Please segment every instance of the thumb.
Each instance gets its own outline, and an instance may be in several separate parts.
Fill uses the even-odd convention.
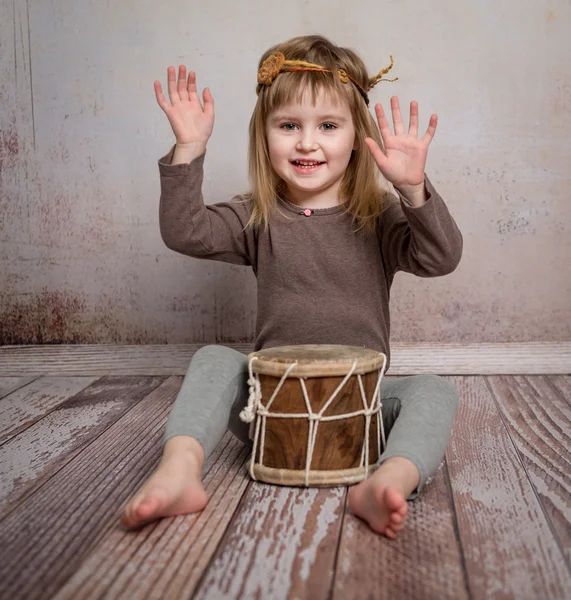
[[[214,100],[210,92],[209,88],[205,88],[203,91],[204,108],[204,112],[210,116],[210,117],[214,117]]]
[[[365,138],[365,142],[379,168],[382,170],[385,165],[386,165],[387,159],[385,155],[377,143],[371,138]]]

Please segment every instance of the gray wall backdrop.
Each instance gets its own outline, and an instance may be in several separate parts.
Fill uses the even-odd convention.
[[[210,87],[216,103],[216,121],[205,164],[205,202],[222,201],[247,188],[247,126],[254,103],[257,60],[266,47],[295,35],[320,33],[359,52],[372,75],[387,65],[393,53],[398,83],[380,83],[371,93],[371,109],[379,101],[390,114],[390,96],[398,95],[407,120],[410,100],[419,101],[422,135],[431,113],[438,113],[439,125],[428,155],[427,171],[465,235],[464,258],[454,274],[430,280],[398,273],[392,291],[392,341],[563,341],[571,338],[571,2],[567,0],[438,0],[422,3],[417,0],[292,1],[288,3],[251,0],[147,2],[1,0],[0,9],[0,343],[217,343],[251,341],[255,324],[256,280],[249,268],[187,258],[166,249],[160,237],[158,222],[159,179],[157,161],[174,141],[168,121],[154,99],[153,81],[158,78],[166,91],[166,67],[182,63],[197,73],[199,88]]]

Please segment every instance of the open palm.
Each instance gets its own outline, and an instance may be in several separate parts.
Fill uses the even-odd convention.
[[[201,104],[196,85],[196,75],[195,71],[190,71],[187,82],[185,65],[179,65],[178,82],[177,82],[175,69],[171,65],[167,69],[167,81],[170,104],[165,98],[159,81],[154,82],[155,93],[158,104],[167,116],[178,144],[206,143],[212,133],[214,124],[214,100],[208,87],[203,90],[204,109]]]
[[[396,187],[414,186],[423,184],[426,159],[429,145],[434,136],[438,117],[434,113],[431,117],[427,131],[422,138],[418,140],[418,105],[417,101],[412,101],[410,107],[410,121],[408,134],[404,132],[404,125],[400,111],[398,97],[394,96],[391,99],[391,105],[395,134],[392,134],[381,104],[376,104],[375,108],[386,154],[381,149],[377,143],[371,138],[366,138],[365,142],[384,177]]]

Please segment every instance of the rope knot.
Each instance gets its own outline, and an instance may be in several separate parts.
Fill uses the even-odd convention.
[[[255,377],[253,376],[248,379],[249,389],[249,397],[247,405],[240,413],[240,418],[243,422],[250,423],[253,421],[256,415],[256,408],[261,397],[261,386],[260,381]]]
[[[248,379],[249,389],[249,393],[250,395],[261,396],[261,385],[259,380],[254,377],[252,377]]]

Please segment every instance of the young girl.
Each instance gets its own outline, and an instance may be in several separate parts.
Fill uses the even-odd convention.
[[[215,204],[205,206],[201,192],[206,145],[214,126],[214,100],[208,88],[203,91],[204,107],[197,93],[195,73],[180,66],[177,84],[174,68],[168,67],[168,104],[157,80],[155,94],[172,127],[177,143],[160,161],[160,230],[167,247],[189,256],[251,266],[257,278],[258,294],[255,350],[276,346],[306,344],[338,344],[366,347],[384,352],[390,364],[389,290],[397,270],[423,277],[437,277],[454,271],[462,255],[462,235],[441,197],[424,172],[428,148],[436,130],[437,116],[432,114],[426,134],[418,140],[418,104],[411,101],[409,131],[405,132],[397,97],[390,98],[395,132],[393,136],[380,103],[375,106],[381,135],[369,110],[368,92],[392,66],[370,79],[362,60],[351,50],[334,45],[324,37],[314,35],[293,38],[266,51],[259,64],[256,106],[250,121],[249,164],[252,192]],[[210,345],[201,348],[193,357],[166,426],[162,459],[157,469],[123,510],[120,521],[129,528],[161,517],[200,511],[208,501],[200,478],[204,462],[228,429],[249,445],[248,426],[238,418],[248,399],[248,368],[246,355],[224,346]],[[373,475],[349,490],[349,508],[375,531],[394,539],[405,522],[409,500],[415,499],[443,460],[458,402],[457,392],[449,383],[436,375],[421,375],[381,381],[383,422],[388,438]],[[392,194],[386,181],[393,184],[397,195]]]

